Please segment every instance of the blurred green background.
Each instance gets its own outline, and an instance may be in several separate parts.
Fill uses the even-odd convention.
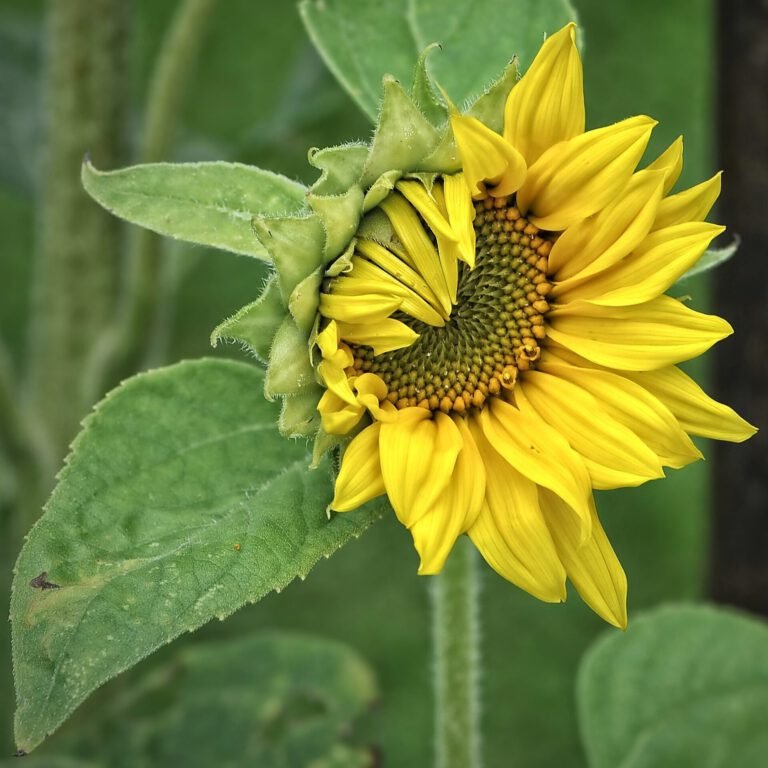
[[[285,591],[180,641],[101,690],[63,729],[39,749],[40,755],[60,753],[76,730],[86,728],[99,708],[144,675],[171,663],[184,645],[244,635],[262,627],[305,631],[350,644],[371,664],[379,683],[379,703],[357,724],[356,741],[376,745],[387,766],[428,765],[432,758],[432,703],[428,579],[416,577],[417,559],[405,530],[389,518]],[[171,160],[226,159],[254,164],[309,183],[315,176],[305,161],[307,148],[370,137],[369,123],[325,68],[309,42],[293,2],[225,0],[215,8],[188,91]],[[584,56],[588,128],[644,112],[660,120],[649,153],[658,153],[681,133],[685,135],[684,187],[712,174],[713,12],[708,0],[576,1],[586,41]],[[540,603],[484,569],[482,593],[483,711],[486,765],[584,767],[576,717],[574,678],[582,652],[605,627],[575,596],[561,608]],[[0,0],[0,331],[17,367],[23,364],[36,233],[36,200],[42,182],[40,160],[44,3],[39,0]],[[697,598],[703,593],[709,514],[707,465],[701,463],[670,474],[665,482],[598,496],[601,515],[630,580],[630,615],[664,601]],[[220,320],[256,296],[266,273],[263,265],[247,258],[175,244],[170,248],[181,279],[152,360],[157,363],[214,354],[243,358],[237,347],[210,350],[208,333]],[[130,125],[140,125],[150,71],[176,6],[175,0],[137,0],[132,6]],[[0,639],[0,756],[11,755],[13,699],[8,631]],[[13,532],[8,469],[0,471],[2,515],[2,605],[5,610],[13,560],[21,542]],[[689,285],[696,306],[706,306],[706,284]],[[99,751],[93,742],[86,749],[95,760]]]

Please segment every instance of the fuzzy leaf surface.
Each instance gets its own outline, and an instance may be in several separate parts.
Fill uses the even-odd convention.
[[[197,244],[211,246],[236,253],[269,260],[269,256],[253,232],[252,223],[255,216],[276,216],[298,212],[304,205],[305,187],[281,175],[243,164],[223,162],[185,163],[162,163],[139,165],[113,171],[99,171],[86,161],[81,169],[84,188],[99,204],[117,216],[163,235]]]
[[[359,534],[378,517],[378,509],[369,507],[327,520],[325,509],[333,494],[327,465],[308,472],[304,445],[278,437],[276,407],[262,399],[263,373],[253,366],[228,361],[204,360],[179,364],[134,377],[108,395],[86,421],[42,517],[31,532],[18,560],[11,608],[17,700],[16,745],[28,752],[54,730],[90,692],[183,632],[192,631],[216,616],[221,618],[308,573],[313,565]]]
[[[705,768],[761,768],[768,753],[768,625],[735,613],[702,606],[682,606],[659,609],[630,624],[627,634],[614,633],[596,643],[586,655],[579,674],[578,699],[582,734],[591,768],[679,768],[690,766]]]
[[[460,0],[447,4],[442,0],[391,0],[387,2],[361,2],[357,0],[301,0],[300,12],[311,38],[336,78],[372,121],[377,117],[383,75],[391,74],[410,89],[416,63],[421,52],[432,43],[439,43],[443,50],[433,52],[428,62],[430,72],[457,105],[478,95],[499,76],[514,55],[519,58],[524,68],[528,66],[546,34],[551,34],[576,17],[569,0]]]

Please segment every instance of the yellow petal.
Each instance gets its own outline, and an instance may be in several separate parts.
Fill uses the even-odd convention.
[[[553,145],[571,138],[584,132],[585,116],[582,67],[576,43],[575,24],[570,23],[545,41],[525,75],[510,91],[505,108],[504,138],[521,152],[530,167],[543,152]]]
[[[450,117],[453,133],[461,155],[464,176],[473,198],[480,199],[487,196],[507,196],[518,190],[525,180],[526,174],[526,163],[521,154],[503,138],[475,118],[455,114]]]
[[[469,528],[476,520],[485,499],[486,479],[485,467],[474,440],[463,418],[457,417],[454,422],[461,434],[463,444],[448,484],[432,508],[411,527],[414,545],[420,556],[419,574],[428,575],[439,573],[458,536]]]
[[[664,476],[658,457],[633,432],[611,417],[591,394],[569,381],[541,371],[528,371],[518,387],[543,420],[557,430],[582,457],[590,475],[592,486],[600,490],[637,485]]]
[[[351,272],[341,277],[334,279],[331,286],[331,292],[335,294],[352,295],[362,295],[374,293],[380,293],[384,295],[402,297],[401,310],[426,323],[438,327],[442,327],[445,321],[441,315],[414,290],[380,267],[358,256],[354,256],[352,260],[353,267]]]
[[[334,435],[346,435],[359,423],[364,411],[364,407],[356,402],[351,405],[342,399],[331,390],[326,390],[320,400],[317,407],[321,417],[322,428],[326,433]]]
[[[560,231],[595,213],[617,198],[629,180],[646,147],[656,121],[642,116],[627,119],[614,125],[593,130],[551,147],[529,168],[527,177],[517,196],[518,207],[540,229]]]
[[[386,318],[401,306],[403,300],[402,296],[394,296],[382,294],[350,295],[340,295],[323,293],[320,294],[319,310],[321,314],[328,318],[346,323],[370,323]]]
[[[669,409],[657,398],[637,383],[621,375],[596,368],[587,368],[569,364],[548,353],[538,364],[538,370],[572,382],[591,394],[611,417],[632,431],[657,455],[662,465],[677,469],[703,457]]]
[[[399,283],[413,291],[439,312],[443,310],[441,305],[434,293],[422,276],[397,256],[376,242],[366,239],[359,239],[357,243],[357,249],[359,253],[374,264],[394,277]]]
[[[374,355],[378,355],[398,349],[408,347],[418,339],[419,335],[401,321],[389,318],[369,324],[355,324],[339,323],[339,330],[345,340],[352,344],[369,346],[373,348]]]
[[[723,231],[724,227],[704,222],[691,222],[668,227],[649,235],[635,251],[616,265],[597,274],[557,293],[558,301],[563,303],[583,299],[605,306],[621,306],[646,302],[662,294],[699,260],[712,240]]]
[[[432,508],[448,486],[463,442],[460,431],[449,417],[439,412],[432,419],[428,410],[420,408],[408,408],[400,410],[396,422],[382,424],[379,443],[382,473],[388,496],[398,519],[409,529]]]
[[[357,405],[357,399],[352,389],[345,371],[337,365],[331,361],[323,360],[318,364],[318,372],[325,386],[343,401],[350,405]]]
[[[519,472],[533,482],[549,488],[562,497],[588,525],[590,521],[587,500],[591,492],[590,478],[582,459],[559,433],[544,422],[531,406],[519,401],[520,408],[515,407],[495,397],[479,414],[478,423],[487,440],[500,455]]]
[[[540,500],[542,511],[551,532],[559,556],[571,580],[582,598],[600,617],[618,628],[625,629],[627,625],[627,578],[615,554],[597,516],[593,499],[590,504],[592,516],[592,534],[585,543],[580,540],[579,522],[568,507],[555,495],[545,489],[540,489]]]
[[[368,410],[374,418],[380,421],[393,421],[397,420],[396,409],[386,399],[388,388],[384,381],[374,373],[364,373],[354,379],[354,388],[357,395],[357,402]]]
[[[417,271],[434,292],[444,312],[450,314],[452,304],[438,252],[426,232],[416,211],[401,195],[393,192],[380,205],[389,218],[393,228],[413,262]]]
[[[448,216],[453,230],[458,240],[459,252],[459,257],[473,268],[475,261],[476,237],[473,223],[475,212],[470,191],[463,173],[460,173],[444,177],[444,198]]]
[[[631,371],[652,370],[698,356],[718,341],[730,335],[734,330],[724,319],[691,310],[679,301],[666,296],[661,296],[651,301],[628,307],[602,307],[582,301],[571,303],[550,312],[547,333],[549,338],[589,360],[610,368]]]
[[[650,372],[626,374],[650,392],[669,408],[684,430],[691,434],[732,442],[742,442],[756,433],[757,429],[742,418],[730,407],[711,398],[701,389],[697,383],[677,367],[671,366]]]
[[[486,471],[486,487],[485,502],[476,520],[468,532],[471,539],[489,565],[503,577],[540,599],[549,602],[565,601],[565,572],[540,509],[536,484],[517,471],[493,448],[477,425],[470,422]]]
[[[327,325],[316,337],[315,343],[320,350],[324,359],[328,359],[332,358],[339,348],[340,339],[336,322],[332,320]]]
[[[557,281],[552,294],[556,296],[586,278],[603,270],[620,261],[643,241],[653,225],[661,198],[663,183],[663,174],[658,171],[641,171],[633,175],[617,200],[595,215],[568,228],[554,243],[549,258],[549,271],[554,274]]]
[[[442,213],[436,202],[427,190],[421,181],[411,180],[397,182],[396,188],[420,214],[434,234],[439,234],[448,239],[456,241],[457,239],[447,219]]]
[[[682,223],[701,221],[705,219],[720,194],[722,172],[718,172],[710,179],[700,184],[666,198],[660,204],[653,229],[656,230]]]
[[[341,466],[335,485],[335,494],[330,507],[340,513],[353,510],[370,500],[385,493],[385,489],[379,461],[379,436],[382,425],[377,422],[365,428],[350,442],[343,455]]]
[[[647,166],[647,170],[659,170],[664,172],[665,178],[663,189],[663,195],[668,194],[671,189],[675,184],[679,177],[683,166],[683,137],[679,136],[658,158]]]

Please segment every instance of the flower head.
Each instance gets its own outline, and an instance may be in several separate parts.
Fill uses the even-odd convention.
[[[725,320],[696,312],[664,293],[695,263],[723,228],[703,221],[719,193],[720,175],[688,190],[670,195],[682,167],[681,139],[647,167],[637,169],[656,121],[642,116],[586,132],[581,66],[572,23],[546,40],[527,73],[516,83],[511,69],[466,114],[431,103],[434,124],[392,80],[386,81],[380,124],[370,148],[359,145],[320,152],[311,158],[325,172],[308,197],[313,214],[303,219],[261,221],[257,227],[277,266],[279,294],[291,313],[276,332],[267,387],[285,397],[286,432],[314,433],[319,412],[318,452],[340,444],[343,452],[331,508],[343,513],[385,493],[400,521],[411,531],[423,574],[439,573],[458,536],[467,533],[488,563],[504,577],[544,601],[564,601],[567,577],[597,614],[619,627],[626,624],[626,577],[597,517],[592,490],[639,485],[702,457],[689,434],[741,442],[755,431],[731,409],[710,399],[676,364],[696,356],[733,331]],[[301,379],[301,387],[279,387],[275,382]],[[310,356],[295,354],[308,341]]]

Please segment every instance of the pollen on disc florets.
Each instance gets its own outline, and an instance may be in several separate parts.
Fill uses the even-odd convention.
[[[460,265],[457,298],[448,322],[442,327],[431,326],[402,312],[392,315],[419,333],[419,338],[409,347],[378,355],[368,346],[350,345],[354,358],[352,375],[370,372],[379,376],[388,387],[387,399],[398,408],[418,406],[434,411],[462,413],[472,408],[481,408],[488,397],[513,388],[520,372],[532,368],[541,355],[540,343],[546,336],[544,318],[550,307],[547,298],[552,286],[547,279],[548,257],[553,241],[550,235],[541,232],[519,212],[512,197],[486,199],[475,204],[476,262],[472,270],[465,264]]]

